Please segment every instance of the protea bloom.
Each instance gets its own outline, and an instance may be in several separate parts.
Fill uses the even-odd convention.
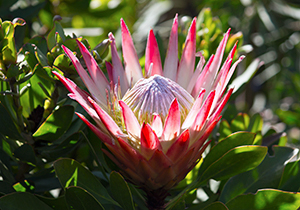
[[[178,59],[178,19],[176,15],[171,31],[169,45],[163,68],[158,47],[153,31],[149,33],[146,51],[145,69],[143,71],[139,62],[130,33],[124,21],[121,18],[122,46],[124,62],[123,66],[117,52],[114,36],[110,32],[112,64],[106,62],[106,67],[108,74],[108,80],[84,45],[78,41],[77,42],[87,67],[88,73],[81,65],[79,61],[71,51],[63,46],[65,52],[71,60],[90,93],[89,94],[79,88],[70,80],[57,73],[53,72],[70,91],[69,97],[80,103],[87,112],[95,121],[97,125],[91,124],[82,114],[76,113],[102,141],[108,149],[103,152],[116,163],[125,177],[133,183],[144,189],[148,196],[148,206],[161,206],[169,190],[185,177],[188,172],[197,164],[210,141],[206,141],[211,132],[220,119],[220,113],[232,93],[232,89],[226,90],[227,85],[237,65],[244,57],[241,57],[231,66],[236,47],[235,45],[220,69],[220,66],[230,30],[225,35],[214,55],[212,55],[206,65],[201,53],[196,53],[196,18],[194,18],[189,29],[180,61]],[[195,56],[200,56],[200,60],[195,69]]]

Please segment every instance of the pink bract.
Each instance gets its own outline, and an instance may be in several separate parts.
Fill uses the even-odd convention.
[[[221,118],[220,114],[232,93],[232,88],[226,92],[228,83],[238,63],[242,61],[243,55],[232,65],[233,56],[236,50],[236,44],[222,66],[221,63],[230,31],[226,32],[214,56],[213,54],[205,65],[204,57],[200,55],[200,60],[195,69],[196,45],[196,17],[191,23],[180,61],[178,57],[178,36],[178,18],[176,14],[172,28],[166,58],[163,67],[162,65],[158,47],[153,31],[149,33],[145,56],[145,68],[143,73],[129,30],[121,18],[122,46],[124,65],[118,55],[114,36],[110,33],[112,63],[105,62],[108,75],[108,80],[88,50],[81,42],[77,41],[80,50],[87,67],[87,72],[82,66],[76,56],[67,48],[63,46],[65,52],[71,60],[81,78],[89,91],[89,94],[79,88],[76,84],[56,72],[53,72],[70,92],[69,96],[78,102],[94,120],[96,124],[92,124],[82,114],[76,113],[108,148],[103,152],[119,167],[121,172],[128,180],[142,188],[149,194],[162,190],[167,191],[183,179],[186,175],[200,160],[203,152],[211,141],[206,141],[213,129]]]

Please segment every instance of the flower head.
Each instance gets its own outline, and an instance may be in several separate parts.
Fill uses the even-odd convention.
[[[168,190],[182,180],[201,158],[203,152],[209,144],[208,137],[215,126],[221,118],[220,114],[232,92],[230,88],[226,93],[226,88],[236,66],[244,57],[240,57],[232,66],[232,60],[236,49],[235,45],[220,69],[220,67],[230,30],[228,30],[216,51],[216,54],[211,56],[206,65],[203,57],[200,53],[196,53],[196,18],[191,23],[180,61],[178,57],[178,19],[176,15],[172,26],[167,53],[163,68],[158,47],[153,31],[149,33],[146,50],[145,68],[143,72],[126,24],[121,18],[122,44],[124,67],[117,52],[114,36],[110,32],[112,63],[105,62],[108,75],[107,79],[87,49],[81,42],[77,41],[79,47],[87,67],[88,73],[81,65],[77,58],[70,50],[63,46],[65,52],[71,60],[89,91],[89,94],[79,88],[70,80],[55,72],[54,73],[70,91],[69,96],[80,103],[87,112],[95,121],[97,125],[91,124],[82,114],[76,113],[103,142],[108,149],[103,152],[120,167],[121,172],[128,180],[141,187],[149,194],[159,190]],[[195,56],[200,56],[200,60],[195,69]]]

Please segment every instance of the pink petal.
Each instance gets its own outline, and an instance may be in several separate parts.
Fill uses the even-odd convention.
[[[153,130],[159,138],[162,135],[163,127],[162,121],[160,115],[156,114],[152,114],[154,115],[153,120],[151,124],[151,126]]]
[[[89,94],[82,90],[72,81],[67,78],[64,77],[58,73],[54,71],[52,73],[58,77],[59,79],[64,85],[71,93],[68,96],[72,99],[76,100],[87,112],[94,120],[99,122],[100,120],[100,119],[94,109],[91,108],[92,105],[91,104],[88,100]]]
[[[204,56],[200,53],[199,54],[200,59],[199,61],[196,68],[195,72],[194,72],[192,77],[186,90],[187,90],[187,92],[191,93],[197,81],[197,80],[203,69],[204,63],[205,65],[205,60]]]
[[[192,155],[195,153],[193,148],[189,148],[185,154],[184,156],[179,156],[182,158],[179,158],[173,167],[176,173],[180,176],[181,173],[185,173],[183,179],[188,172],[189,172],[188,167],[188,165],[190,161],[194,156]],[[182,180],[179,178],[178,176],[178,180]]]
[[[213,130],[221,118],[221,116],[220,116],[213,121],[209,123],[203,128],[203,133],[201,130],[200,134],[198,131],[198,136],[196,132],[193,136],[193,138],[191,134],[191,139],[196,139],[197,141],[194,140],[191,145],[190,148],[195,148],[195,151],[198,151],[202,146]],[[197,140],[198,138],[199,140]]]
[[[176,184],[178,183],[173,180],[176,179],[178,175],[175,172],[173,168],[174,167],[167,167],[158,174],[157,175],[154,181],[155,183],[159,183],[161,185],[160,189],[162,187],[166,189],[169,189]]]
[[[111,63],[107,61],[105,61],[106,68],[108,75],[110,81],[114,81],[113,78],[113,71],[114,71],[113,67]]]
[[[225,77],[223,76],[224,74],[226,78],[227,77],[229,68],[225,68],[225,67],[231,59],[232,61],[233,59],[233,57],[236,51],[237,45],[237,44],[236,42],[234,46],[231,50],[226,60],[221,68],[221,70],[219,71],[217,79],[215,80],[215,84],[217,84],[219,80],[220,81],[221,81],[221,77]],[[225,72],[227,73],[224,73]]]
[[[155,150],[152,157],[151,158],[148,162],[153,167],[151,168],[155,168],[157,173],[159,174],[164,169],[172,166],[172,163],[170,159],[165,155],[163,151],[159,150]]]
[[[97,63],[88,50],[84,45],[84,44],[76,39],[76,41],[83,57],[87,67],[90,75],[92,79],[98,88],[99,91],[102,91],[106,89],[108,85],[108,82],[105,76],[102,71],[99,67]]]
[[[184,49],[182,53],[181,60],[179,64],[177,75],[177,83],[186,89],[188,86],[194,71],[195,62],[196,44],[196,18],[194,18],[189,29],[189,31],[185,42],[185,46]]]
[[[144,158],[133,148],[126,142],[123,139],[119,138],[118,137],[118,142],[122,150],[121,150],[124,155],[125,158],[134,164],[135,167],[137,167],[139,163],[140,160]],[[136,171],[136,168],[135,169]]]
[[[145,63],[145,70],[147,75],[151,63],[153,63],[151,76],[152,75],[156,75],[154,74],[162,75],[162,71],[161,60],[158,45],[154,34],[152,29],[151,29],[148,36],[146,51],[145,56],[146,56]]]
[[[140,154],[135,151],[130,145],[122,139],[120,138],[118,138],[115,144],[111,145],[107,144],[105,144],[110,151],[110,153],[103,149],[102,150],[109,158],[113,157],[112,159],[122,170],[129,168],[132,170],[136,170],[136,166],[137,167],[139,162],[139,158],[142,158]]]
[[[106,128],[112,135],[117,137],[120,136],[124,136],[123,132],[120,129],[113,119],[104,111],[102,109],[93,99],[89,98],[88,98],[90,102],[93,106],[95,110],[99,116],[102,122]]]
[[[151,150],[160,149],[161,149],[160,143],[158,138],[151,128],[149,124],[144,123],[141,130],[141,144],[142,148],[146,148]]]
[[[209,72],[210,67],[214,59],[214,55],[211,55],[211,56],[208,61],[201,73],[198,77],[196,83],[193,88],[192,92],[191,93],[192,96],[194,97],[198,95],[200,90],[201,90],[203,87],[204,89],[203,84]],[[207,91],[209,91],[208,89]]]
[[[63,49],[68,56],[71,60],[81,78],[93,97],[98,101],[102,101],[102,102],[106,101],[106,90],[104,89],[99,90],[95,83],[94,82],[89,76],[82,66],[79,61],[73,53],[69,49],[64,46],[62,46]]]
[[[212,88],[216,90],[216,94],[215,101],[213,105],[213,108],[217,102],[223,93],[223,92],[226,87],[225,82],[232,62],[232,59],[230,59],[225,63],[224,63],[223,67],[219,73],[218,78],[215,82]]]
[[[128,83],[131,86],[136,83],[139,79],[143,78],[142,71],[134,45],[129,31],[123,19],[120,19],[121,23],[122,41],[122,48],[125,66],[125,71],[127,78]]]
[[[127,132],[129,134],[136,138],[140,138],[141,127],[137,119],[132,111],[127,105],[127,104],[122,101],[119,101],[119,104],[122,110],[122,113],[123,117]]]
[[[111,42],[111,50],[112,62],[114,71],[112,73],[112,77],[113,77],[112,81],[116,84],[118,83],[118,80],[120,80],[121,90],[123,96],[129,88],[128,82],[125,76],[125,72],[120,58],[118,54],[116,46],[115,39],[112,33],[109,33],[109,38]]]
[[[233,88],[229,89],[225,96],[224,96],[222,100],[218,105],[216,109],[214,110],[212,115],[210,119],[210,121],[216,120],[215,119],[219,116],[223,109],[230,97],[233,91]]]
[[[195,101],[193,105],[193,106],[189,112],[189,113],[185,119],[184,123],[183,123],[181,128],[184,129],[189,128],[193,122],[194,122],[197,115],[201,107],[205,93],[206,92],[205,89],[202,89],[199,95]]]
[[[164,64],[164,76],[174,81],[176,80],[176,76],[178,65],[178,15],[177,13],[174,19],[172,28],[170,34],[169,43],[167,53]]]
[[[224,92],[235,70],[237,65],[242,61],[245,56],[240,56],[238,60],[233,64],[231,68],[230,67],[231,61],[233,60],[229,59],[228,63],[229,63],[228,67],[226,64],[224,67],[225,71],[224,69],[223,75],[218,79],[220,80],[216,80],[215,83],[214,87],[216,91],[216,95],[215,100],[213,104],[213,108],[214,110],[215,106]]]
[[[66,78],[58,73],[59,72],[53,71],[52,72],[64,85],[68,90],[69,92],[73,93],[77,92],[78,89],[79,91],[80,90],[74,82],[67,78]],[[75,89],[77,88],[77,90]]]
[[[157,173],[155,169],[150,166],[148,161],[145,159],[141,159],[139,163],[139,165],[136,170],[137,170],[139,175],[140,174],[141,174],[142,178],[143,176],[146,181],[150,177],[156,177],[157,175]]]
[[[203,105],[198,113],[192,126],[191,127],[193,131],[199,131],[201,130],[204,123],[208,117],[208,116],[210,112],[211,106],[213,102],[215,95],[215,91],[212,91],[208,96]]]
[[[179,135],[180,131],[181,119],[179,106],[176,98],[175,98],[172,103],[169,109],[169,110],[165,123],[164,129],[162,135],[162,140],[167,141],[171,140],[175,138]]]
[[[230,29],[229,29],[220,43],[217,49],[216,53],[212,62],[209,68],[207,73],[204,75],[201,74],[200,77],[204,76],[202,81],[201,82],[200,86],[210,92],[212,90],[212,86],[213,84],[220,67],[225,49],[228,38],[229,37]]]
[[[246,57],[242,55],[243,56],[240,56],[238,60],[233,64],[228,73],[224,83],[224,88],[223,86],[222,92],[223,92],[225,88],[229,82],[229,81],[231,78],[235,70],[237,65]]]
[[[112,139],[112,138],[108,136],[104,133],[97,127],[88,121],[82,114],[75,112],[80,119],[97,135],[104,143],[107,143],[111,145],[113,144]]]
[[[188,129],[183,132],[182,133],[179,137],[171,146],[168,150],[166,154],[172,161],[172,162],[176,162],[178,159],[178,158],[182,157],[185,153],[187,149],[188,148],[190,135],[189,136],[189,131]]]

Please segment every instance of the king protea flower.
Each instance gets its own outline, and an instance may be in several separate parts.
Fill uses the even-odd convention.
[[[224,51],[229,35],[230,30],[228,30],[216,51],[215,55],[212,55],[206,64],[202,55],[196,52],[196,17],[191,23],[180,61],[178,57],[178,19],[176,14],[172,28],[166,58],[163,67],[162,65],[157,42],[152,29],[149,34],[146,49],[144,72],[142,69],[137,56],[130,33],[123,19],[121,19],[122,44],[124,67],[117,52],[114,35],[110,33],[112,63],[105,62],[108,75],[108,80],[88,50],[81,42],[77,41],[80,50],[87,67],[88,72],[84,69],[74,54],[67,48],[63,46],[65,52],[71,60],[81,78],[89,91],[89,94],[77,87],[75,83],[57,73],[53,72],[70,92],[69,97],[77,101],[95,121],[95,125],[91,123],[81,114],[77,114],[99,138],[106,146],[107,150],[102,150],[120,169],[121,173],[130,181],[145,190],[152,203],[158,202],[157,206],[162,205],[167,191],[181,181],[192,168],[197,164],[210,141],[206,141],[211,132],[221,118],[220,114],[232,93],[232,89],[226,90],[230,79],[237,65],[243,59],[243,55],[231,66],[236,47],[234,46],[221,68],[220,67]],[[195,56],[201,57],[195,69]]]

